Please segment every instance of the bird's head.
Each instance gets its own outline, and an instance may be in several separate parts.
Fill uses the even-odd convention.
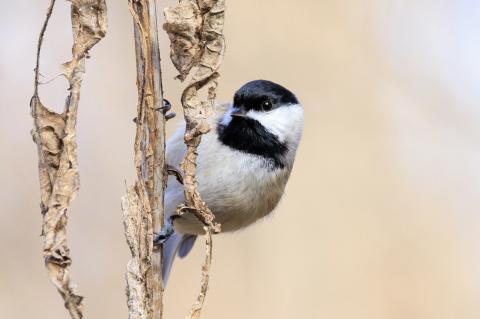
[[[279,166],[283,166],[282,159],[293,151],[293,157],[300,140],[303,128],[303,108],[294,94],[282,86],[273,82],[264,80],[255,80],[245,84],[235,93],[232,106],[225,114],[219,123],[218,130],[220,140],[226,145],[238,150],[274,159]]]

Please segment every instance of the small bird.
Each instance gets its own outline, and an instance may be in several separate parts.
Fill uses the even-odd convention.
[[[204,136],[198,148],[197,169],[198,190],[201,196],[215,216],[215,221],[221,224],[221,232],[230,232],[244,228],[272,212],[280,201],[293,166],[296,153],[303,131],[303,108],[293,93],[279,84],[264,80],[255,80],[245,84],[234,95],[233,104],[218,105],[209,120],[212,130]],[[167,282],[175,256],[185,257],[193,247],[196,237],[204,233],[203,224],[192,214],[175,215],[177,206],[184,202],[183,186],[171,175],[165,194],[165,205],[166,225],[155,240],[156,244],[163,243],[164,251],[163,280]],[[185,131],[184,127],[176,132],[166,144],[166,164],[178,169],[186,151],[183,136]]]

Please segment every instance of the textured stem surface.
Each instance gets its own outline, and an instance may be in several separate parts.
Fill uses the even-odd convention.
[[[214,222],[214,216],[201,197],[197,185],[196,173],[197,149],[201,141],[201,136],[209,131],[210,127],[207,121],[208,117],[212,112],[215,101],[219,66],[224,56],[225,43],[223,34],[225,5],[225,0],[181,0],[175,8],[167,8],[164,12],[166,20],[164,27],[168,34],[171,41],[171,50],[170,54],[172,61],[179,72],[178,78],[183,81],[189,75],[192,68],[196,69],[191,80],[182,94],[182,104],[186,123],[185,140],[187,152],[182,163],[185,204],[179,207],[178,214],[192,213],[205,225],[206,241],[206,259],[202,269],[201,290],[187,318],[199,318],[207,290],[212,251],[212,245],[211,234],[220,231],[220,225]],[[203,88],[207,88],[207,98],[203,99],[198,93]]]
[[[72,318],[83,318],[83,297],[76,293],[75,286],[70,279],[70,269],[71,261],[69,249],[67,242],[67,225],[68,217],[67,212],[71,202],[77,195],[79,188],[79,181],[76,138],[76,124],[81,85],[85,71],[85,61],[89,50],[105,36],[107,25],[106,5],[104,0],[71,0],[71,16],[73,36],[72,60],[63,64],[64,74],[68,81],[70,86],[63,112],[58,114],[44,106],[40,101],[38,89],[40,55],[43,38],[56,1],[52,0],[47,12],[47,16],[40,33],[37,50],[37,59],[35,71],[34,94],[31,100],[31,110],[34,122],[33,138],[38,147],[41,200],[41,209],[43,216],[42,234],[44,239],[43,251],[45,264],[51,280],[61,295]]]
[[[122,207],[125,217],[125,232],[132,256],[127,268],[127,292],[129,312],[129,318],[149,318],[161,319],[163,308],[162,300],[163,294],[162,271],[162,254],[161,247],[153,247],[153,233],[159,231],[163,225],[163,208],[164,190],[168,174],[165,169],[165,119],[163,111],[163,96],[161,78],[161,72],[155,1],[145,0],[128,0],[129,8],[134,21],[134,30],[136,54],[138,99],[136,124],[135,151],[135,164],[137,179],[135,185],[129,188],[126,196],[122,198]]]

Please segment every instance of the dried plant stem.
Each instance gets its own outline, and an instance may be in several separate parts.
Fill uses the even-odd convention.
[[[160,60],[155,1],[151,0],[129,0],[128,4],[134,21],[134,29],[136,53],[138,98],[135,145],[135,164],[137,180],[134,186],[129,188],[126,196],[122,198],[122,207],[125,217],[125,232],[132,256],[127,268],[127,292],[129,311],[129,318],[149,318],[160,319],[162,315],[162,306],[163,286],[161,273],[162,257],[161,247],[153,247],[153,233],[159,231],[163,225],[163,210],[164,188],[168,174],[165,169],[165,119],[163,111],[163,103]]]
[[[202,267],[202,272],[200,292],[199,293],[196,300],[192,306],[189,313],[186,318],[189,319],[196,319],[200,318],[201,310],[202,310],[208,288],[210,270],[212,259],[212,232],[209,227],[205,227],[206,236],[205,234],[206,242],[206,251],[204,263]]]
[[[171,57],[172,61],[179,72],[178,78],[183,81],[194,67],[196,70],[189,84],[182,93],[182,103],[186,124],[185,141],[187,152],[182,163],[185,204],[178,209],[179,215],[186,212],[192,213],[205,224],[206,242],[206,259],[202,269],[201,290],[187,318],[199,318],[208,287],[208,283],[212,252],[212,245],[211,234],[220,231],[220,225],[215,223],[213,214],[202,199],[198,191],[196,173],[197,148],[201,141],[201,136],[211,130],[206,118],[212,113],[214,101],[216,96],[217,80],[219,76],[218,70],[224,54],[225,45],[223,33],[225,4],[225,0],[180,0],[179,5],[165,10],[166,21],[164,28],[169,35],[171,42]],[[208,88],[208,97],[203,101],[197,92],[203,88]]]
[[[34,83],[34,97],[38,98],[39,74],[40,75],[39,69],[40,59],[41,50],[45,33],[52,14],[53,13],[53,9],[56,1],[55,0],[51,0],[50,4],[47,10],[46,17],[42,25],[40,33],[37,44],[36,59],[35,75],[34,78],[35,78]]]
[[[70,278],[70,269],[71,261],[67,239],[67,211],[71,202],[77,195],[79,188],[79,179],[76,149],[76,123],[82,79],[85,72],[85,59],[89,50],[105,36],[107,25],[105,0],[73,0],[71,6],[71,15],[74,41],[72,51],[72,60],[63,65],[65,76],[68,80],[70,85],[69,93],[62,113],[56,113],[46,107],[41,103],[38,92],[39,67],[42,42],[55,2],[52,0],[48,9],[46,19],[42,27],[38,43],[35,73],[34,94],[31,100],[31,110],[34,121],[33,137],[38,149],[41,198],[41,208],[43,216],[42,234],[44,238],[44,259],[50,278],[63,298],[71,317],[76,319],[83,317],[83,297],[75,293],[75,287]]]

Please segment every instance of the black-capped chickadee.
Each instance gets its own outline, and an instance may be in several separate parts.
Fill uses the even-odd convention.
[[[246,83],[235,93],[232,105],[218,105],[209,121],[212,129],[208,134],[204,135],[198,149],[197,174],[199,191],[203,199],[214,214],[217,222],[221,224],[221,231],[226,232],[238,230],[251,224],[273,211],[282,196],[293,165],[297,149],[303,130],[303,108],[293,93],[278,84],[264,80],[257,80]],[[175,256],[185,257],[191,250],[197,236],[204,233],[203,226],[192,213],[176,216],[176,207],[184,201],[183,186],[173,177],[169,177],[165,198],[166,231],[162,231],[156,243],[164,241],[164,256],[163,277],[166,284]],[[186,152],[183,136],[184,128],[178,130],[166,144],[166,161],[168,165],[178,168]]]

